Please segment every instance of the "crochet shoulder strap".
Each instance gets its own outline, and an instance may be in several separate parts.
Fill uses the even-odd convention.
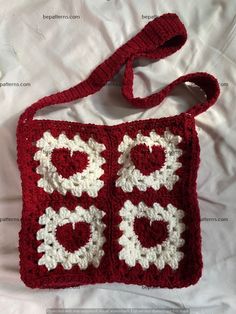
[[[143,98],[133,96],[133,61],[139,57],[143,57],[153,59],[160,59],[168,56],[180,49],[187,39],[186,29],[176,14],[171,13],[167,13],[149,22],[142,30],[120,47],[109,57],[105,61],[98,65],[86,79],[78,84],[66,90],[44,97],[40,99],[25,110],[20,119],[19,123],[26,123],[32,119],[37,111],[47,106],[69,102],[91,95],[98,91],[118,72],[121,67],[125,64],[125,72],[123,80],[122,92],[125,98],[136,107],[147,108],[154,106],[159,105],[164,98],[169,94],[174,87],[183,82],[191,82],[199,86],[205,92],[207,100],[203,103],[197,103],[187,111],[191,115],[195,116],[203,112],[214,104],[219,95],[219,85],[216,79],[210,74],[203,72],[197,72],[184,75],[175,80],[160,91]]]

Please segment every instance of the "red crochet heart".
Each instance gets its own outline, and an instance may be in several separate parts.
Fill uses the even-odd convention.
[[[168,237],[167,222],[163,221],[155,221],[151,222],[148,218],[144,217],[140,217],[142,218],[135,218],[134,223],[134,230],[138,237],[139,241],[140,241],[142,246],[148,248],[155,246],[158,244],[160,244]]]
[[[76,222],[74,225],[74,229],[72,223],[68,223],[62,226],[57,227],[56,236],[56,238],[61,245],[68,251],[72,253],[77,250],[81,247],[85,245],[89,240],[90,234],[90,226],[88,223],[84,222]]]
[[[65,148],[62,148],[58,149],[54,149],[51,156],[51,160],[53,164],[57,169],[58,173],[62,175],[63,177],[67,178],[77,172],[81,172],[87,167],[88,161],[88,156],[86,153],[78,151],[71,152],[69,149]]]
[[[134,164],[136,168],[140,170],[142,174],[147,175],[151,175],[149,174],[153,172],[160,169],[163,165],[165,161],[165,154],[164,149],[160,146],[152,146],[152,152],[150,152],[149,147],[145,144],[140,144],[135,146],[131,149],[130,155],[131,159]]]

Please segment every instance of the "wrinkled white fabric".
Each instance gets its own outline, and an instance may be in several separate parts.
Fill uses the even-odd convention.
[[[41,314],[46,312],[47,308],[83,308],[109,307],[162,308],[191,308],[192,313],[234,314],[236,310],[236,230],[235,226],[236,198],[236,112],[235,105],[236,91],[235,87],[236,73],[236,9],[234,0],[188,1],[136,1],[107,0],[65,1],[60,0],[40,1],[7,1],[0,0],[0,83],[30,83],[31,86],[20,87],[1,85],[0,90],[1,109],[0,114],[0,301],[1,313]],[[201,162],[198,175],[197,186],[201,211],[202,245],[204,268],[202,279],[194,286],[182,289],[145,289],[140,286],[117,284],[102,284],[77,288],[53,290],[32,290],[24,286],[19,277],[18,236],[22,206],[20,177],[16,162],[16,145],[15,130],[18,117],[26,107],[41,97],[70,87],[85,79],[94,68],[142,28],[152,18],[167,12],[177,13],[187,28],[188,40],[179,52],[159,62],[140,61],[136,62],[134,90],[136,96],[144,96],[156,91],[182,74],[198,71],[206,71],[216,76],[221,84],[221,93],[217,104],[204,113],[196,117],[197,127],[201,149]],[[42,111],[38,117],[46,116],[56,119],[111,125],[126,121],[173,115],[183,111],[194,103],[200,95],[192,89],[182,86],[178,88],[159,106],[146,110],[135,109],[121,96],[120,85],[122,74],[122,69],[115,79],[98,93],[81,100],[70,106],[62,105]],[[47,19],[43,15],[79,15],[79,19]],[[204,218],[212,218],[218,221],[208,221]]]

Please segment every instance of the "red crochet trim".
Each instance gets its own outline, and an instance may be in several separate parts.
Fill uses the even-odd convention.
[[[186,287],[197,282],[202,273],[200,218],[196,186],[197,172],[200,161],[200,150],[194,117],[214,104],[219,94],[219,86],[217,80],[209,74],[200,72],[185,75],[174,81],[160,92],[144,98],[134,98],[132,91],[133,70],[132,65],[134,58],[142,56],[155,59],[165,57],[178,50],[186,41],[186,29],[175,14],[165,14],[146,25],[143,29],[94,70],[87,80],[65,91],[42,98],[24,111],[19,120],[17,131],[17,142],[18,162],[22,183],[23,207],[19,237],[20,267],[21,278],[27,286],[34,288],[62,288],[88,284],[111,282],[173,288]],[[48,120],[32,120],[36,111],[46,106],[70,101],[86,96],[99,90],[118,71],[122,64],[126,64],[124,83],[122,90],[125,97],[135,106],[148,107],[159,104],[177,84],[187,81],[193,82],[205,91],[207,101],[202,104],[197,104],[184,113],[169,118],[140,120],[111,126]],[[152,247],[162,251],[153,255]],[[131,225],[129,219],[133,220],[133,234]],[[133,177],[128,175],[131,168]],[[130,246],[126,247],[127,240]]]

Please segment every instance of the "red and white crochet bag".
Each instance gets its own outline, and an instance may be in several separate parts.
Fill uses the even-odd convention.
[[[155,59],[163,58],[180,49],[187,39],[185,27],[176,14],[167,13],[148,23],[140,32],[119,48],[93,71],[86,80],[67,90],[42,98],[25,110],[19,120],[17,130],[17,140],[18,162],[22,181],[23,209],[19,236],[20,270],[21,278],[27,286],[34,288],[60,288],[99,283],[118,282],[156,287],[180,288],[195,284],[201,276],[203,264],[201,250],[200,217],[196,187],[197,172],[200,160],[200,151],[198,138],[195,126],[195,117],[206,110],[215,103],[219,94],[219,86],[217,80],[210,74],[203,72],[192,73],[180,77],[157,93],[144,98],[134,97],[132,89],[133,83],[133,61],[140,57]],[[185,112],[171,117],[134,121],[111,126],[107,125],[84,124],[76,122],[33,119],[36,112],[43,107],[70,102],[90,95],[100,90],[118,71],[125,64],[122,93],[131,104],[137,107],[146,108],[158,105],[179,83],[190,82],[200,87],[206,93],[206,101],[195,105]]]

